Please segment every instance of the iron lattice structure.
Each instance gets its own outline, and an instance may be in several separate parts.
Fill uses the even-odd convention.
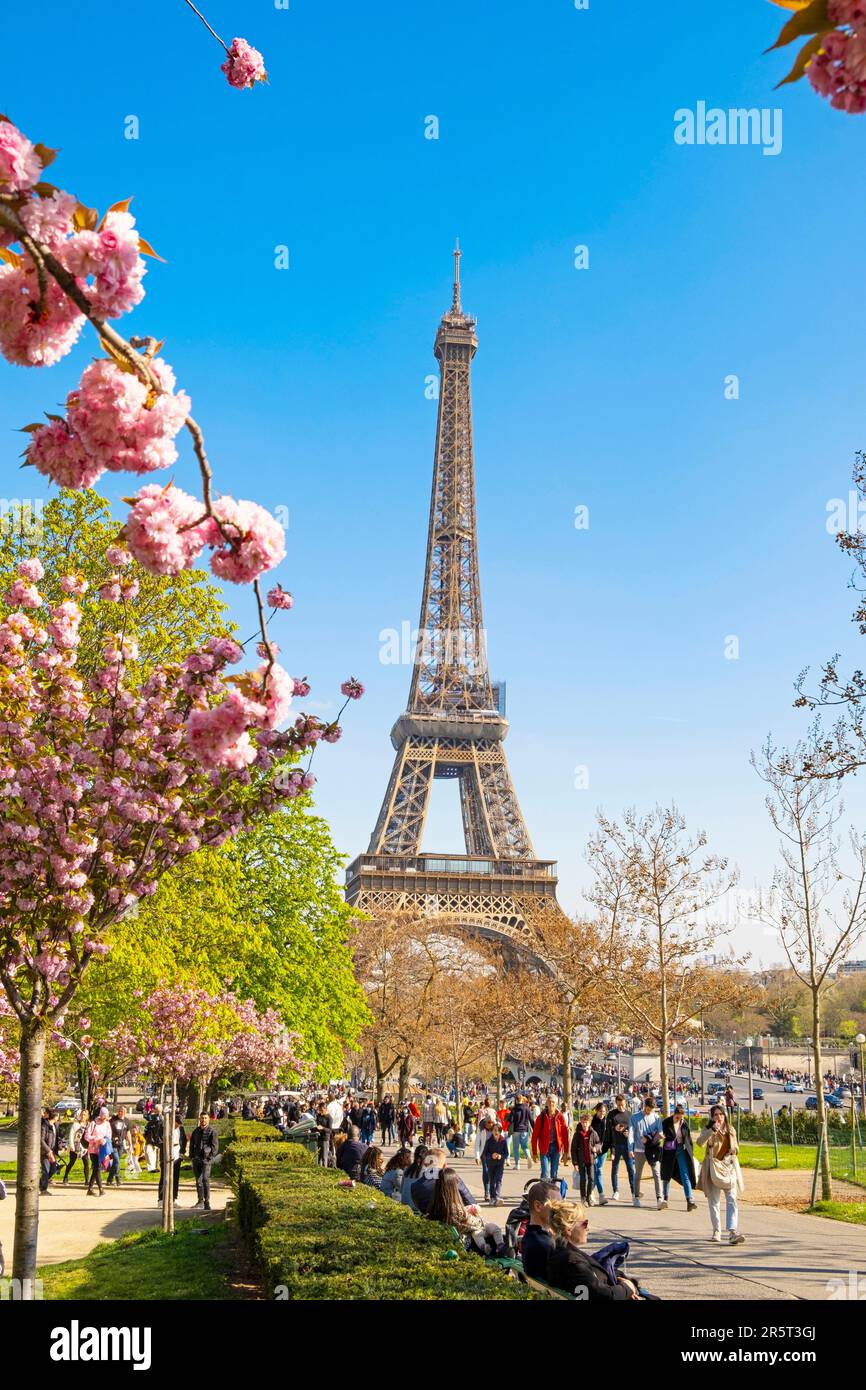
[[[426,561],[419,632],[407,709],[396,722],[390,736],[397,755],[367,854],[359,856],[347,869],[347,899],[363,909],[422,911],[448,923],[531,950],[538,914],[561,913],[556,898],[556,864],[537,860],[513,787],[503,745],[509,722],[498,709],[489,672],[479,576],[471,395],[471,364],[477,349],[476,321],[462,310],[458,243],[452,305],[440,322],[433,349],[440,366],[440,390]],[[458,779],[466,855],[422,855],[420,851],[433,779]]]

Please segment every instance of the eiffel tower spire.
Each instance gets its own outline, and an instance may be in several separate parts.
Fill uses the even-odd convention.
[[[440,387],[426,558],[417,649],[406,710],[392,727],[391,740],[397,754],[369,849],[347,869],[347,898],[365,909],[423,904],[423,910],[454,915],[468,928],[526,944],[531,909],[557,912],[555,863],[536,860],[510,776],[503,745],[509,723],[496,707],[488,665],[479,576],[470,369],[478,344],[475,321],[461,305],[460,241],[454,251],[453,303],[439,323],[433,350],[440,367]],[[430,857],[421,853],[421,841],[434,778],[458,780],[466,854]]]

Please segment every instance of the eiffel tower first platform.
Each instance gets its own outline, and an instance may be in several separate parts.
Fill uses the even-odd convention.
[[[390,736],[397,755],[368,851],[354,860],[346,870],[346,899],[363,910],[419,911],[449,925],[534,953],[538,919],[549,912],[558,915],[556,862],[536,858],[511,780],[503,744],[508,728],[489,676],[479,577],[470,381],[471,363],[477,349],[476,320],[463,312],[460,295],[460,250],[457,244],[452,306],[440,321],[434,348],[441,375],[426,564],[419,630],[407,710],[397,719]],[[434,777],[458,780],[466,854],[421,853],[422,835]]]

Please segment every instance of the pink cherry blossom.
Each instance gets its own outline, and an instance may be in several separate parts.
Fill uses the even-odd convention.
[[[77,198],[59,189],[46,198],[30,198],[20,210],[20,219],[31,237],[56,253],[74,231],[73,216],[77,207]]]
[[[306,697],[310,692],[310,686],[306,677],[294,680],[294,694],[302,698]]]
[[[35,268],[29,256],[24,253],[20,266],[5,265],[0,268],[0,353],[14,364],[24,366],[50,366],[67,354],[78,338],[86,319],[53,278],[48,279],[42,296]]]
[[[822,50],[812,58],[806,72],[812,86],[821,95],[829,98],[832,107],[854,114],[866,113],[866,40],[843,30],[836,30],[824,36]]]
[[[343,695],[352,700],[356,700],[361,698],[365,692],[365,685],[351,676],[348,680],[342,683],[340,688]]]
[[[78,389],[67,398],[68,424],[94,462],[111,471],[130,471],[142,473],[169,466],[177,460],[177,452],[173,441],[190,411],[190,401],[185,392],[174,393],[175,379],[170,367],[159,359],[150,364],[164,390],[152,400],[147,386],[136,375],[123,371],[111,361],[99,358],[84,370]]]
[[[267,593],[267,602],[269,606],[275,609],[286,610],[290,610],[294,605],[293,595],[278,584]]]
[[[211,558],[211,570],[221,578],[237,583],[248,583],[278,564],[285,558],[285,535],[282,527],[268,511],[252,501],[240,501],[224,496],[214,504],[214,513],[220,528],[212,527],[213,540],[208,542],[217,546]]]
[[[31,557],[19,563],[18,568],[18,572],[20,576],[33,582],[37,582],[43,578],[45,573],[44,566],[38,557]]]
[[[263,56],[243,38],[234,38],[227,52],[227,57],[221,68],[231,86],[237,89],[252,88],[256,83],[267,80]]]
[[[147,269],[139,251],[139,237],[135,229],[135,218],[127,211],[109,211],[100,229],[81,231],[64,246],[62,258],[67,270],[84,281],[92,276],[92,282],[84,286],[93,311],[100,318],[117,318],[139,304],[145,295],[141,282]]]
[[[4,193],[15,192],[32,188],[42,177],[43,166],[33,145],[11,121],[3,120],[0,124],[0,186]]]
[[[103,473],[104,467],[87,453],[77,436],[70,432],[64,421],[53,421],[33,432],[26,453],[27,459],[38,471],[61,487],[76,489],[89,488]]]
[[[124,527],[124,536],[129,550],[143,568],[154,574],[175,575],[190,567],[201,552],[211,532],[211,523],[203,517],[202,503],[173,486],[164,490],[153,483],[140,488]]]

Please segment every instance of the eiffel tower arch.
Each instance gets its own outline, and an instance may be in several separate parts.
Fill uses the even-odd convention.
[[[479,575],[471,394],[471,364],[477,349],[476,320],[461,309],[460,246],[456,247],[452,305],[440,322],[433,350],[440,367],[440,390],[425,570],[418,640],[407,707],[390,732],[396,757],[368,850],[349,865],[346,874],[346,899],[363,910],[415,911],[434,917],[445,929],[466,931],[499,942],[537,959],[538,924],[548,914],[562,915],[556,897],[556,862],[537,858],[516,796],[503,745],[509,726],[489,674]],[[466,851],[463,855],[421,853],[423,831],[434,778],[457,779]]]

